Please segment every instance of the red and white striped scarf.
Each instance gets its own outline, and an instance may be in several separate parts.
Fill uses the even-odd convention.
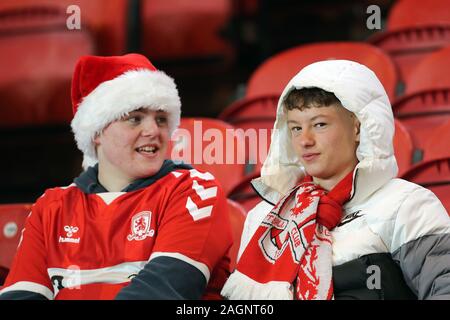
[[[349,200],[352,187],[353,172],[351,172],[343,179],[328,193],[321,187],[313,183],[311,177],[307,177],[282,198],[265,218],[258,228],[244,251],[236,269],[226,283],[222,291],[223,296],[230,299],[286,299],[317,300],[332,299],[333,295],[332,276],[332,240],[330,232],[339,222],[342,216],[342,205]]]

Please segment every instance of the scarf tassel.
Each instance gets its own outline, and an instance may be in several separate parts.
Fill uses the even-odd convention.
[[[272,281],[265,283],[260,283],[252,279],[239,271],[235,270],[223,287],[221,294],[228,299],[231,297],[235,300],[249,300],[253,299],[260,300],[293,300],[293,294],[290,288],[291,286],[289,282],[277,281]]]

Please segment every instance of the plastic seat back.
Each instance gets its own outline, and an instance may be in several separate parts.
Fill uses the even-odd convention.
[[[228,207],[228,212],[229,212],[232,231],[233,237],[233,244],[231,248],[229,253],[231,262],[230,265],[230,269],[234,270],[236,265],[237,257],[239,250],[241,237],[245,221],[246,213],[243,207],[238,203],[232,200],[227,199]]]
[[[80,23],[81,31],[87,32],[88,31],[92,34],[94,39],[96,52],[100,55],[120,55],[126,53],[127,39],[127,28],[129,16],[129,5],[131,1],[127,0],[110,0],[106,1],[90,0],[2,0],[0,3],[0,10],[18,9],[28,12],[34,8],[57,7],[64,13],[64,26],[68,20],[72,24],[76,13],[71,6],[78,6],[80,15]],[[76,49],[76,45],[65,48]],[[72,32],[76,30],[68,30],[66,26],[67,31]]]
[[[448,0],[431,0],[427,1],[417,0],[401,0],[395,2],[389,13],[387,21],[387,29],[390,30],[399,29],[407,27],[412,27],[436,24],[437,23],[450,23],[450,13]]]
[[[259,171],[258,173],[254,173],[243,178],[239,184],[231,191],[229,197],[240,204],[244,208],[246,213],[247,213],[257,205],[262,200],[252,187],[250,183],[252,180],[260,176]]]
[[[406,95],[427,90],[446,89],[450,89],[450,45],[446,47],[434,52],[423,59],[412,72],[406,80]]]
[[[413,167],[404,174],[402,178],[420,185],[433,191],[443,204],[449,214],[450,210],[450,157],[445,157],[443,158],[425,161]]]
[[[394,119],[395,123],[395,131],[393,143],[394,145],[394,151],[397,162],[399,169],[398,176],[400,176],[410,168],[412,164],[413,151],[414,149],[413,145],[412,140],[408,131],[402,123],[398,119]]]
[[[245,169],[245,174],[258,173],[260,170],[264,161],[267,156],[270,145],[272,132],[276,116],[277,103],[279,97],[275,95],[269,95],[265,96],[260,96],[252,98],[244,98],[230,106],[218,117],[230,123],[235,127],[243,130],[246,144],[246,157],[248,160]]]
[[[410,75],[407,81],[407,90],[405,95],[401,98],[397,100],[393,106],[395,116],[402,121],[410,133],[415,147],[423,151],[425,144],[429,139],[429,134],[438,127],[450,118],[450,46],[425,57],[422,61]]]
[[[68,30],[66,24],[67,14],[58,7],[32,7],[25,9],[16,8],[0,10],[0,71],[0,127],[17,127],[68,124],[72,118],[70,95],[70,84],[74,67],[79,57],[85,54],[92,54],[94,49],[91,35],[88,30]]]
[[[368,42],[376,46],[381,49],[389,55],[394,63],[398,71],[399,79],[400,83],[404,83],[406,80],[421,61],[430,54],[446,46],[450,43],[450,24],[435,24],[435,25],[419,27],[411,27],[389,31],[389,30],[377,33],[368,39]],[[400,86],[401,90],[397,90],[397,95],[402,95],[405,89]]]
[[[421,60],[430,54],[446,46],[450,43],[450,15],[449,4],[447,0],[432,0],[428,1],[412,0],[402,0],[396,2],[391,9],[387,21],[387,30],[376,34],[368,40],[369,42],[379,47],[388,53],[392,58],[399,69],[400,79],[405,82]]]
[[[207,171],[214,175],[221,184],[226,194],[240,181],[243,176],[246,162],[244,141],[241,135],[236,134],[236,129],[231,125],[220,120],[205,118],[182,118],[180,125],[172,137],[172,141],[168,151],[168,156],[175,160],[181,160],[186,163],[190,164],[194,167],[201,170]]]
[[[203,0],[153,0],[151,1],[142,1],[141,15],[142,25],[142,36],[141,40],[143,52],[149,55],[153,59],[166,62],[187,60],[192,62],[204,59],[218,63],[232,59],[233,53],[232,46],[219,33],[224,30],[232,15],[232,9],[231,2],[227,0],[217,0],[213,1]]]
[[[284,51],[271,57],[255,70],[248,82],[248,86],[246,94],[246,98],[271,94],[280,95],[289,80],[305,66],[317,61],[337,59],[346,59],[355,61],[365,65],[374,71],[383,85],[390,99],[394,99],[397,82],[397,72],[394,64],[390,57],[379,49],[367,43],[351,42],[325,42],[323,43],[311,44],[295,47]]]
[[[450,119],[445,122],[430,133],[424,145],[424,160],[429,160],[436,159],[444,157],[450,157]]]
[[[255,97],[242,99],[235,102],[222,111],[220,115],[219,114],[219,119],[226,121],[234,125],[242,121],[249,119],[276,119],[276,114],[277,106],[279,98],[279,95],[260,95]]]
[[[25,225],[25,221],[31,210],[31,204],[1,204],[0,207],[0,266],[4,267],[9,269],[15,254],[21,236],[21,232]]]
[[[424,91],[408,95],[403,97],[396,102],[393,107],[395,117],[399,119],[407,129],[411,136],[415,149],[423,152],[425,144],[428,139],[431,132],[450,118],[450,89],[437,89]],[[420,161],[422,157],[415,157],[414,162]]]

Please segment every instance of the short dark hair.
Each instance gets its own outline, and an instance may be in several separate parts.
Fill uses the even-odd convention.
[[[340,100],[331,92],[326,91],[320,88],[314,87],[309,88],[294,89],[284,98],[283,102],[283,106],[288,110],[298,109],[301,111],[306,108],[315,107],[331,106],[336,104],[342,106]]]

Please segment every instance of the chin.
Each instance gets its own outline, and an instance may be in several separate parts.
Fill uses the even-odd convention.
[[[136,180],[146,178],[152,176],[158,172],[158,170],[142,170],[138,172],[135,172],[132,174],[133,178],[133,180]]]
[[[305,167],[307,174],[313,177],[320,178],[323,176],[325,176],[325,171],[323,169],[315,167]]]
[[[149,177],[155,174],[160,170],[162,166],[162,161],[161,163],[155,164],[151,164],[144,166],[139,166],[141,167],[137,170],[134,170],[133,175],[134,178],[135,176],[135,180],[138,179]]]

